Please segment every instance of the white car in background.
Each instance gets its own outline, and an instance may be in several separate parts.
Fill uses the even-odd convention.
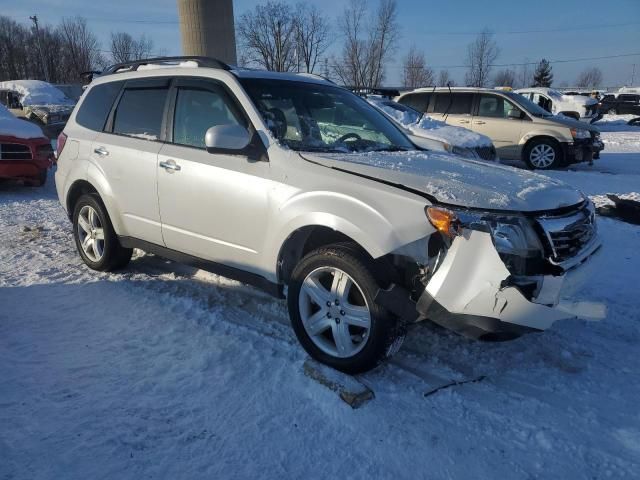
[[[435,151],[444,151],[468,158],[493,161],[497,160],[496,150],[490,138],[486,136],[461,127],[452,126],[423,114],[410,107],[381,96],[370,95],[366,97],[368,102],[380,110],[405,129],[414,143],[423,148]]]
[[[515,90],[515,93],[522,95],[545,110],[555,115],[560,114],[583,122],[592,123],[602,118],[598,111],[598,102],[596,99],[582,95],[566,95],[559,91],[552,88],[542,87],[533,87]]]

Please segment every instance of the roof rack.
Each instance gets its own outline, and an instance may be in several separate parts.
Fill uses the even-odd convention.
[[[198,64],[199,67],[215,68],[230,71],[231,67],[225,63],[219,60],[213,58],[201,56],[175,56],[171,57],[159,57],[143,59],[115,64],[106,68],[101,74],[104,75],[137,71],[140,66],[154,64],[160,65],[186,61],[192,61]]]

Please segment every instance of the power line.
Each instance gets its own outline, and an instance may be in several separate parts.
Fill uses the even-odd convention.
[[[559,27],[547,29],[524,30],[514,31],[496,31],[489,29],[489,33],[497,35],[514,35],[521,34],[544,33],[563,32],[600,29],[625,27],[626,26],[640,25],[640,22],[628,22],[626,23],[610,24],[586,25],[571,27]],[[478,35],[486,32],[478,31],[427,31],[423,32],[419,32],[424,35]]]
[[[584,61],[601,60],[636,56],[640,56],[640,53],[628,53],[624,54],[620,54],[603,56],[575,58],[554,60],[549,60],[549,63],[568,63]],[[535,61],[531,62],[505,63],[488,65],[492,67],[525,66],[530,65],[537,65],[539,61]],[[468,68],[468,65],[427,65],[431,68],[444,69]],[[389,68],[395,68],[404,69],[403,65]],[[334,66],[338,66],[340,64],[334,64]]]

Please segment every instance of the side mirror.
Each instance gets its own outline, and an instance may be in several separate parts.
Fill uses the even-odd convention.
[[[205,137],[205,144],[206,148],[209,153],[239,153],[238,151],[244,150],[249,144],[251,140],[251,136],[246,128],[242,126],[229,124],[230,125],[221,125],[212,127],[207,130]]]
[[[522,113],[520,110],[516,109],[509,109],[507,113],[507,118],[512,119],[521,119],[522,117]]]

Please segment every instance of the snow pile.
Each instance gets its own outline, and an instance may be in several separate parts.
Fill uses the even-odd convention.
[[[42,105],[60,105],[73,106],[74,102],[70,99],[61,91],[49,83],[38,80],[16,80],[0,82],[0,90],[7,90],[16,91],[20,96],[20,101],[23,106]]]
[[[594,195],[589,197],[593,202],[595,206],[599,208],[604,207],[612,207],[616,204],[606,195]],[[631,193],[615,194],[618,198],[624,200],[629,200],[637,202],[640,204],[640,193],[636,192],[629,192]]]
[[[28,121],[19,119],[17,118],[2,105],[0,105],[0,136],[10,136],[23,139],[40,138],[45,136],[41,128],[38,126]]]
[[[639,116],[630,114],[622,115],[610,115],[608,114],[603,116],[603,118],[594,124],[599,128],[601,132],[622,132],[627,131],[640,132],[640,125],[628,125],[629,121],[640,117]]]
[[[490,138],[467,129],[460,127],[452,126],[440,121],[434,119],[426,115],[421,116],[418,112],[410,110],[404,110],[402,111],[387,105],[378,98],[367,98],[368,102],[389,116],[404,127],[411,131],[412,134],[429,138],[457,147],[466,148],[473,148],[486,146],[490,147],[492,143]]]

